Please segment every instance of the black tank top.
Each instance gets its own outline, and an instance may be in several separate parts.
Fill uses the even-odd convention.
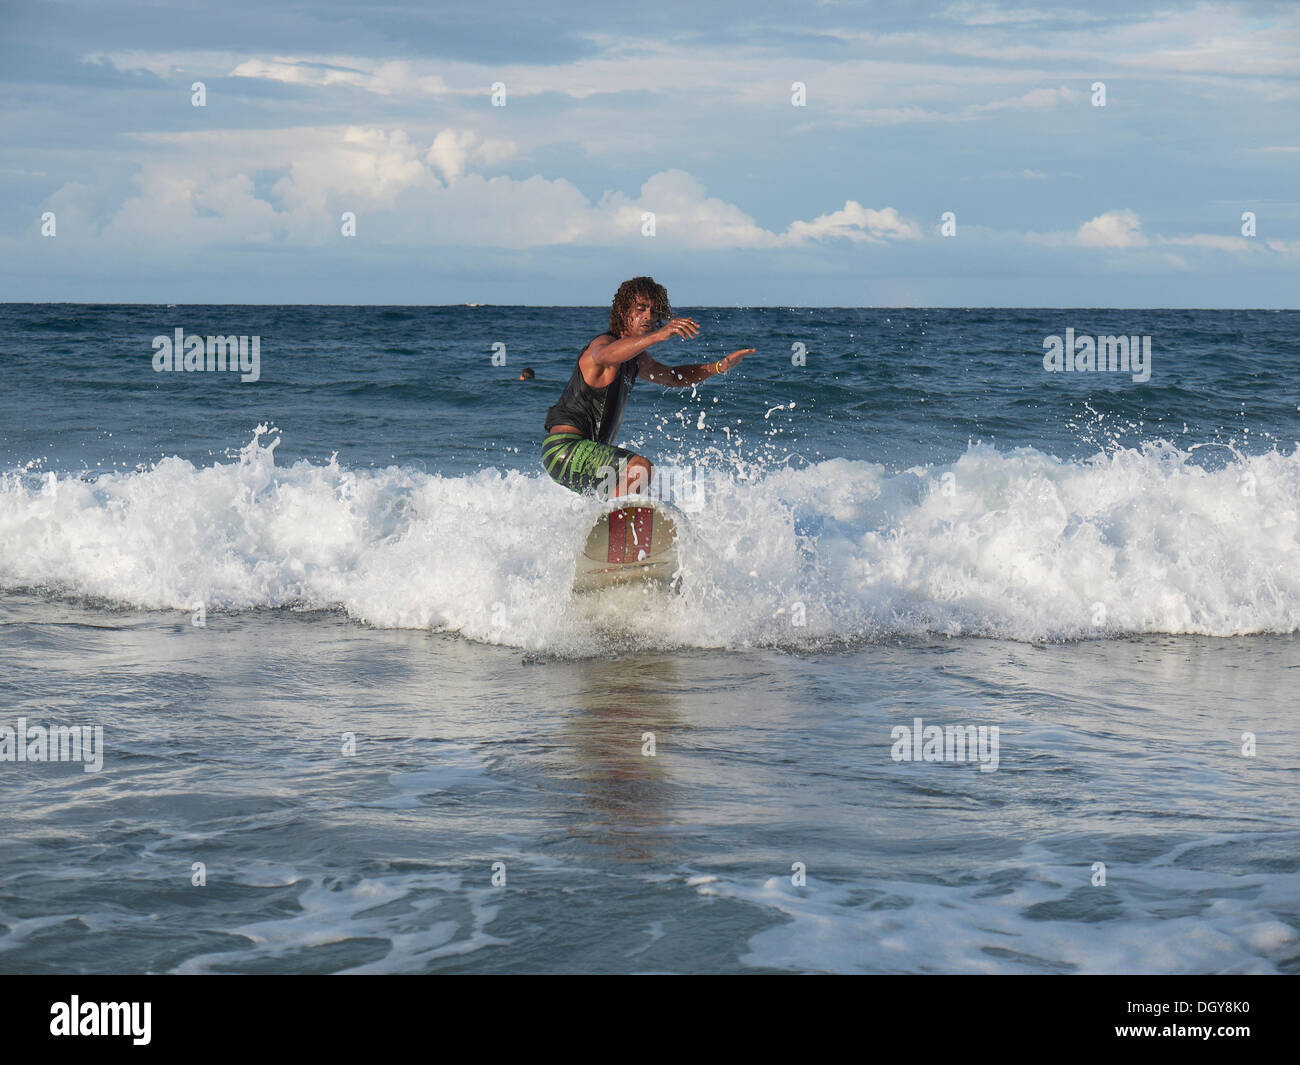
[[[585,437],[606,444],[613,444],[620,425],[625,405],[637,375],[638,356],[619,365],[619,374],[611,384],[604,388],[594,388],[586,383],[579,365],[575,365],[573,372],[558,402],[548,409],[544,427],[548,433],[553,425],[572,425]]]

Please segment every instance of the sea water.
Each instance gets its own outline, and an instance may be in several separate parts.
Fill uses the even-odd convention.
[[[681,594],[629,589],[571,597],[572,562],[599,504],[556,487],[539,467],[543,420],[585,342],[608,326],[606,308],[410,308],[9,305],[0,309],[0,964],[5,972],[829,971],[840,972],[1294,972],[1300,969],[1300,722],[1300,497],[1298,313],[1262,311],[687,309],[703,332],[653,348],[660,362],[710,362],[742,346],[759,349],[728,375],[688,390],[635,386],[619,442],[650,457],[686,524]],[[185,335],[257,338],[258,368],[156,368],[157,343]],[[1066,336],[1150,338],[1146,370],[1044,368]]]

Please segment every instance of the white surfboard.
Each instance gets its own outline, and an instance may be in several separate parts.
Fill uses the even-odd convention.
[[[631,495],[612,502],[597,519],[587,536],[575,565],[574,592],[588,592],[610,587],[641,582],[673,589],[679,584],[680,572],[679,546],[681,515],[671,506],[660,501]]]

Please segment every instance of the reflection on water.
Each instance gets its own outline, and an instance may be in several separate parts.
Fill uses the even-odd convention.
[[[573,697],[574,707],[562,730],[580,783],[581,810],[574,810],[573,827],[597,855],[628,860],[664,862],[669,833],[664,829],[672,820],[674,790],[670,772],[658,756],[658,747],[686,727],[676,687],[680,678],[680,664],[668,657],[624,657],[575,662],[575,675],[582,681]]]

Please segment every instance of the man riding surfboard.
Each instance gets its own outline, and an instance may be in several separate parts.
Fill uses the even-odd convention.
[[[630,279],[621,284],[611,305],[609,331],[594,338],[582,352],[559,401],[547,411],[542,452],[543,466],[556,482],[576,492],[596,491],[599,495],[618,497],[647,490],[653,470],[650,460],[613,444],[633,382],[639,378],[667,387],[688,387],[729,370],[754,349],[741,349],[713,363],[668,367],[650,356],[647,349],[676,335],[689,340],[699,333],[699,325],[691,318],[673,318],[666,290],[649,276]]]

